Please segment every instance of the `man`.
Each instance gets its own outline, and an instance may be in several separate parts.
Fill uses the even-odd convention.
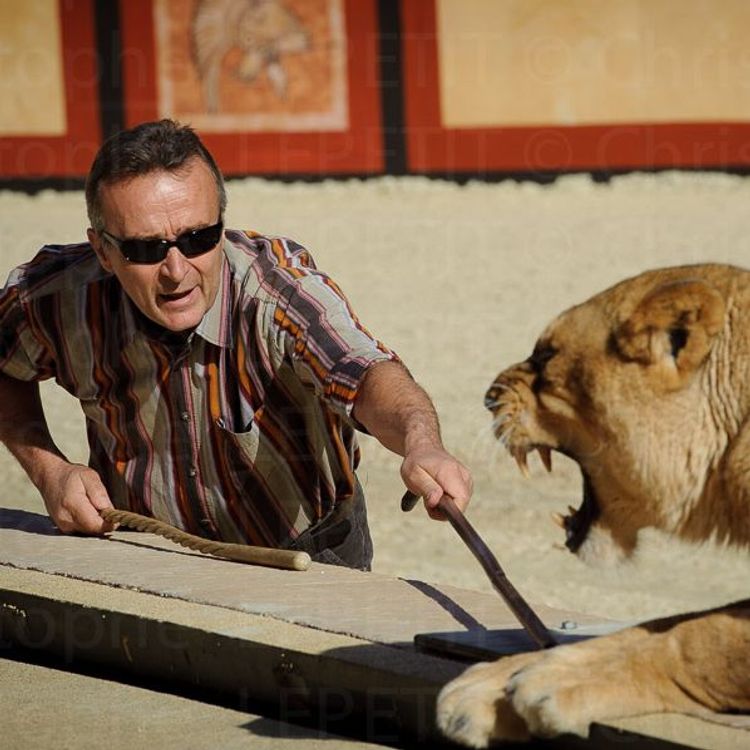
[[[14,270],[0,296],[0,436],[38,488],[51,517],[61,531],[97,534],[110,530],[97,511],[113,506],[144,513],[210,538],[308,550],[316,560],[369,569],[372,553],[362,493],[354,471],[360,459],[354,429],[362,427],[404,458],[401,471],[406,487],[424,498],[428,514],[440,517],[435,505],[446,491],[464,508],[472,491],[469,471],[443,449],[432,403],[390,350],[374,339],[359,322],[334,282],[316,269],[306,250],[289,240],[224,229],[225,192],[222,175],[192,129],[167,120],[139,125],[108,140],[96,156],[87,181],[88,244],[44,247],[33,260]],[[85,414],[90,452],[89,467],[70,463],[51,440],[40,402],[37,381],[53,377],[80,401]]]

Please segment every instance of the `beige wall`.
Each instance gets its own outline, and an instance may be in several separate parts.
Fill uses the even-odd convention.
[[[66,131],[64,84],[61,54],[61,38],[57,0],[0,0],[0,136],[17,135],[63,135]]]
[[[450,127],[555,124],[567,125],[633,122],[750,121],[750,2],[746,0],[436,0],[443,126]]]

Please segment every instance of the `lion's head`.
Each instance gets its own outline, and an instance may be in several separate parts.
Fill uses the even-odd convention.
[[[649,525],[691,539],[705,539],[713,533],[729,541],[750,543],[750,446],[743,464],[742,431],[748,410],[750,272],[726,266],[696,265],[651,271],[621,283],[560,315],[541,335],[529,359],[500,372],[487,393],[486,404],[493,414],[495,432],[525,472],[527,453],[537,450],[549,470],[553,450],[576,460],[583,476],[583,500],[579,509],[557,519],[566,531],[568,548],[586,558],[601,559],[614,550],[622,558],[635,549],[638,530]],[[744,502],[744,515],[736,513],[736,503]]]

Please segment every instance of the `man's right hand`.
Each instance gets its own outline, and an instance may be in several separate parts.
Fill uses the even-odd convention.
[[[104,521],[99,514],[99,510],[113,507],[107,492],[98,474],[90,468],[80,464],[61,462],[59,466],[46,474],[44,485],[40,489],[47,511],[55,524],[64,533],[77,532],[87,534],[100,534],[113,530],[113,525]]]

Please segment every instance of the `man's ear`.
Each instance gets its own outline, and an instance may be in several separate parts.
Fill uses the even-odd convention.
[[[96,254],[99,261],[105,271],[112,273],[113,271],[112,265],[105,251],[100,236],[91,228],[87,228],[87,237],[91,246]]]
[[[708,356],[716,336],[723,327],[725,319],[725,304],[723,298],[715,288],[700,280],[686,280],[663,284],[645,296],[637,306],[629,318],[615,328],[614,337],[616,347],[623,358],[651,366],[658,366],[668,378],[668,387],[675,388],[681,387]]]

